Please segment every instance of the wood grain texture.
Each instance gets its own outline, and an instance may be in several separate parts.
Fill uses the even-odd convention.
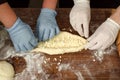
[[[75,52],[70,54],[56,55],[45,55],[47,60],[48,59],[50,59],[46,61],[46,64],[43,64],[44,71],[48,74],[50,75],[49,78],[49,80],[79,80],[79,77],[74,73],[81,73],[84,80],[120,80],[120,58],[119,58],[117,50],[110,51],[109,53],[105,54],[104,55],[102,61],[97,60],[95,56],[93,55],[94,51],[86,50],[81,50],[83,51]],[[15,9],[14,9],[17,15],[24,21],[30,25],[31,25],[32,29],[35,30],[36,22],[38,15],[39,17],[40,9],[34,8],[17,8]],[[112,11],[112,9],[92,9],[91,12],[92,18],[91,16],[90,29],[90,34],[92,34],[100,24],[104,21],[111,15]],[[78,34],[77,32],[73,30],[69,22],[69,15],[70,9],[68,8],[60,8],[62,9],[57,9],[57,20],[60,30],[65,31],[66,31],[70,32],[74,34]],[[68,65],[67,69],[63,70],[65,69],[59,70],[58,66],[63,65],[63,64]],[[19,64],[18,66],[20,66]]]

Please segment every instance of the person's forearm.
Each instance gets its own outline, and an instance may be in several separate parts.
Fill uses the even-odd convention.
[[[17,16],[16,15],[7,2],[0,5],[0,23],[1,21],[6,28],[10,28],[15,22],[17,18]]]
[[[58,0],[44,0],[43,3],[42,8],[47,8],[55,10],[57,3]]]
[[[116,10],[110,17],[110,18],[120,25],[120,5]]]

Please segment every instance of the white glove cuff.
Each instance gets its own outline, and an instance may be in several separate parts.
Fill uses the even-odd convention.
[[[75,5],[75,3],[78,3],[85,2],[89,3],[91,1],[89,0],[73,0]]]
[[[115,26],[116,24],[116,27],[120,29],[120,25],[113,20],[109,18],[106,20],[109,21],[113,23]]]

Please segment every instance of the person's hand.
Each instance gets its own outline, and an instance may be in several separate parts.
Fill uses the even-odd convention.
[[[72,9],[70,13],[70,24],[72,25],[73,29],[79,33],[79,35],[83,36],[87,38],[89,35],[89,24],[91,16],[90,15],[90,4],[88,0],[74,0],[74,4],[75,4]]]
[[[44,41],[50,39],[60,32],[60,31],[55,18],[56,14],[57,14],[55,10],[47,9],[48,8],[44,8],[42,9],[37,21],[36,32],[36,36],[38,37],[39,41]]]
[[[8,29],[7,30],[9,34],[14,46],[17,52],[18,51],[27,51],[33,49],[37,44],[37,40],[34,35],[29,25],[23,22],[22,21],[20,18],[18,18],[12,27]]]
[[[88,43],[85,48],[87,49],[87,48],[92,50],[96,50],[99,49],[103,50],[107,48],[113,44],[117,36],[118,32],[120,28],[120,25],[116,23],[116,22],[109,18],[105,21],[105,22],[100,25],[100,26],[90,38],[88,38]]]
[[[120,57],[120,31],[119,31],[116,42],[116,44],[119,55]]]

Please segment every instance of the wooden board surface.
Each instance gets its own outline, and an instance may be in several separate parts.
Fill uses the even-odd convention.
[[[49,80],[80,80],[80,77],[77,76],[76,71],[79,75],[81,74],[83,79],[86,80],[120,80],[120,59],[118,56],[118,52],[114,49],[110,48],[101,58],[101,60],[100,60],[96,58],[100,58],[95,56],[94,51],[85,50],[69,54],[57,55],[49,56],[51,55],[45,55],[47,60],[48,59],[50,60],[46,62],[47,63],[42,66],[44,66],[45,73],[50,75]],[[90,34],[92,34],[98,26],[110,16],[113,10],[111,9],[92,9],[91,14],[92,15],[90,25]],[[21,9],[23,8],[17,8],[15,9],[14,9],[18,16],[22,18],[22,20],[31,25],[31,26],[34,31],[35,27],[37,18],[40,12],[40,9],[32,8],[28,9],[28,8]],[[64,9],[57,9],[57,13],[58,13],[57,17],[57,21],[59,26],[61,30],[70,32],[74,34],[78,34],[72,28],[69,22],[69,15],[70,9],[66,8]],[[60,64],[64,64],[64,66],[70,65],[64,71],[64,69],[59,71],[58,68]],[[48,66],[49,64],[49,68]],[[46,65],[47,64],[47,67]]]

